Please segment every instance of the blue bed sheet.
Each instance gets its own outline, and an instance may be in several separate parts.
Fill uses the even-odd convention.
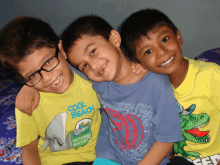
[[[3,69],[1,63],[0,64],[0,165],[22,165],[21,152],[21,148],[16,148],[16,129],[15,110],[14,112],[15,106],[15,98],[18,92],[22,86],[22,83],[18,81],[15,77],[16,76],[11,76],[11,73],[4,70]]]

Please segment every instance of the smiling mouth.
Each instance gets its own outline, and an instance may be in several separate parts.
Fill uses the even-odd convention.
[[[49,87],[54,89],[58,89],[62,84],[61,81],[62,83],[62,75],[61,75],[53,82],[54,83],[49,86]]]
[[[103,66],[101,70],[100,68],[99,75],[100,76],[104,74],[104,72],[105,68],[106,69],[108,62],[106,62]]]
[[[171,58],[161,64],[160,66],[166,66],[167,65],[173,60],[174,56],[171,57]]]

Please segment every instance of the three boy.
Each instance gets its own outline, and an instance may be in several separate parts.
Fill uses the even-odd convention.
[[[175,144],[175,151],[185,158],[196,159],[192,162],[204,163],[205,161],[215,164],[219,161],[219,152],[214,148],[218,141],[216,135],[219,129],[217,120],[219,116],[218,102],[219,98],[219,92],[212,89],[212,85],[219,85],[219,72],[213,71],[220,68],[213,64],[197,62],[182,57],[181,47],[182,41],[180,33],[172,22],[162,13],[156,10],[147,9],[136,13],[127,19],[128,24],[124,23],[122,27],[122,41],[128,54],[134,52],[129,56],[132,61],[140,62],[145,67],[154,72],[162,74],[168,74],[170,80],[173,85],[175,92],[177,101],[182,105],[179,105],[182,131],[184,136],[184,141]],[[87,56],[85,61],[80,61],[81,56],[76,60],[78,60],[75,64],[75,59],[70,59],[76,55],[72,55],[74,47],[81,45],[80,42],[89,40],[82,38],[77,38],[76,41],[69,42],[71,46],[65,50],[65,40],[63,37],[63,45],[64,49],[67,54],[70,61],[74,65],[86,73],[88,77],[96,81],[111,80],[115,80],[117,84],[129,82],[128,84],[140,79],[133,80],[134,77],[126,79],[127,75],[123,72],[115,73],[115,68],[110,67],[110,72],[108,69],[114,59],[104,57],[106,53],[102,53],[103,56],[99,56],[99,60],[95,60],[90,64],[100,47],[96,47],[96,46],[104,43],[97,43],[94,41],[86,46],[87,49],[75,49],[78,50],[92,50],[87,52],[85,51],[77,53]],[[110,91],[106,94],[106,98],[103,96],[104,84],[99,91],[97,90],[100,94],[99,98],[103,99],[103,102],[106,106],[113,107],[116,105],[107,104],[104,102],[110,98],[107,98],[111,92],[109,87],[105,88]],[[208,127],[214,131],[210,131],[210,135],[208,135],[209,131],[196,128],[208,122],[218,126],[215,128]],[[113,111],[108,109],[107,107],[106,110],[109,116]],[[116,121],[114,121],[111,126],[119,126]],[[202,83],[204,75],[208,77],[207,80]],[[111,47],[109,48],[115,52],[120,50]],[[116,65],[118,69],[123,68],[123,65]],[[130,40],[125,37],[127,33],[130,38]],[[118,43],[118,39],[116,39],[113,45]],[[122,79],[118,79],[119,75],[123,75]],[[211,75],[215,75],[215,79],[211,79]],[[102,67],[96,68],[101,62]],[[122,97],[118,97],[117,100],[112,100],[115,102],[120,99]],[[201,154],[204,159],[199,159]],[[118,58],[117,61],[119,61],[124,58]],[[118,85],[120,90],[123,86]],[[126,48],[126,43],[130,44]],[[116,97],[118,93],[112,95]],[[209,116],[213,116],[211,121]],[[209,136],[213,136],[210,141]],[[124,144],[122,140],[119,144]],[[87,58],[88,53],[91,57]],[[195,83],[191,84],[192,79]],[[210,109],[207,113],[207,107]],[[146,25],[142,23],[146,21]],[[141,32],[138,34],[134,33],[136,32]],[[197,144],[201,144],[199,148]],[[187,150],[191,147],[191,151]],[[131,26],[133,25],[140,25],[138,26]],[[78,42],[75,46],[74,44]]]
[[[112,28],[106,21],[96,16],[85,16],[79,18],[70,25],[65,31],[62,36],[63,43],[62,43],[64,51],[68,55],[68,59],[74,66],[87,75],[87,77],[96,82],[93,82],[93,87],[96,91],[99,99],[105,110],[99,135],[96,147],[97,153],[97,157],[111,160],[123,164],[168,164],[168,156],[174,142],[181,140],[182,136],[176,102],[173,94],[172,87],[166,75],[158,75],[151,72],[142,72],[138,74],[132,73],[132,64],[124,55],[120,48],[121,42],[119,33]]]

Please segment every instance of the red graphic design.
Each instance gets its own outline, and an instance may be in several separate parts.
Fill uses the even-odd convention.
[[[112,129],[112,132],[116,131],[122,131],[123,126],[125,128],[125,132],[122,134],[125,134],[125,137],[121,137],[121,139],[122,143],[121,143],[117,141],[116,142],[119,146],[120,150],[121,148],[124,153],[124,150],[134,149],[138,147],[141,143],[143,139],[144,135],[144,128],[142,123],[140,119],[136,116],[131,114],[127,114],[124,116],[123,114],[119,114],[117,111],[109,109],[110,108],[105,108],[106,113],[110,116],[111,116],[111,120],[116,127],[117,128]],[[114,117],[114,121],[113,119]]]

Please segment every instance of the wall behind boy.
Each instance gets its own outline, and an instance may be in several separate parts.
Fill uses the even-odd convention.
[[[161,0],[1,0],[0,7],[0,28],[1,28],[12,19],[18,16],[23,15],[38,17],[51,24],[51,25],[59,35],[69,23],[82,14],[97,14],[107,20],[113,27],[117,29],[122,21],[129,15],[135,11],[149,7],[156,8],[164,12],[174,22],[181,32],[184,42],[183,47],[183,55],[192,58],[204,51],[212,48],[219,47],[220,27],[220,0],[165,0],[167,1]]]

